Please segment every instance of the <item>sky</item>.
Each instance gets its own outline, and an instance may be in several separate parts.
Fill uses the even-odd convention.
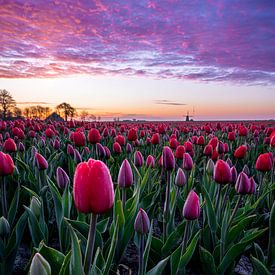
[[[33,0],[22,1],[0,0],[0,89],[6,89],[13,95],[19,107],[36,104],[53,107],[65,100],[80,111],[85,110],[106,120],[114,117],[159,120],[182,120],[188,111],[196,120],[237,119],[275,119],[275,1],[271,0],[231,0],[209,1],[198,0],[137,1],[119,0],[71,1],[59,0],[51,1]]]

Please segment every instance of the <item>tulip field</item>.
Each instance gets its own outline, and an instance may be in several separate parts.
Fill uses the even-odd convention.
[[[90,274],[94,275],[121,274],[170,274],[174,275],[189,274],[270,274],[275,271],[275,123],[271,121],[223,122],[96,122],[71,121],[65,122],[31,120],[15,120],[11,121],[0,121],[0,197],[0,274]]]

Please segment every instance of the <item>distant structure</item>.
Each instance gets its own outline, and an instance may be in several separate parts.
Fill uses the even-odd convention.
[[[64,122],[65,120],[59,115],[55,112],[54,112],[48,116],[45,120],[45,121],[49,121],[49,120],[53,121]]]
[[[188,110],[185,118],[185,119],[186,122],[193,121],[195,120],[192,118],[191,120],[191,117],[195,117],[194,116],[195,114],[195,110],[193,105],[193,115],[191,116],[189,115],[189,111]]]

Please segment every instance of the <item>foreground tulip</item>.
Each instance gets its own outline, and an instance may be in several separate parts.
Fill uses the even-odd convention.
[[[144,235],[148,233],[150,228],[150,222],[147,214],[141,207],[136,217],[134,224],[134,228],[137,233],[138,233],[139,237],[139,269],[138,273],[139,275],[143,275],[144,273]]]
[[[109,170],[105,164],[98,160],[91,159],[87,162],[78,163],[75,173],[74,177],[73,194],[76,207],[80,212],[87,213],[91,213],[99,214],[104,213],[110,209],[113,205],[114,199],[114,192],[113,185],[111,177]]]
[[[74,177],[73,190],[73,194],[75,205],[78,210],[83,213],[92,213],[89,232],[86,249],[85,255],[84,266],[84,270],[85,274],[90,274],[91,265],[95,239],[96,229],[97,214],[101,214],[106,212],[112,208],[114,201],[114,191],[113,184],[109,169],[102,161],[91,159],[89,159],[88,162],[83,162],[77,165]]]

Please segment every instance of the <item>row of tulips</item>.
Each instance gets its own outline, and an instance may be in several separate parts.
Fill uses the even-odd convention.
[[[0,156],[1,196],[0,240],[0,274],[8,274],[12,272],[18,249],[23,243],[27,245],[32,255],[24,269],[32,274],[115,274],[125,262],[125,255],[132,242],[136,245],[139,257],[138,274],[183,274],[189,270],[196,270],[209,274],[223,274],[233,272],[241,256],[247,255],[255,272],[261,274],[269,274],[275,261],[275,209],[274,158],[275,136],[274,125],[254,123],[250,124],[219,123],[215,124],[161,123],[126,124],[74,122],[63,123],[35,121],[28,120],[0,122],[2,149]]]

